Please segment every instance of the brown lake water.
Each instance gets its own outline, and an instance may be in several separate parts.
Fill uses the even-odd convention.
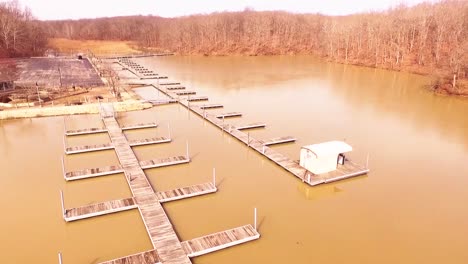
[[[285,263],[468,263],[468,190],[468,100],[434,95],[423,87],[431,80],[417,75],[321,62],[307,56],[285,57],[166,57],[137,60],[142,64],[170,77],[170,81],[180,81],[189,89],[210,97],[210,103],[224,103],[224,109],[209,111],[216,112],[242,111],[243,118],[226,119],[227,123],[238,124],[265,122],[268,128],[249,131],[254,138],[262,139],[290,135],[298,138],[297,143],[274,147],[294,159],[299,159],[300,146],[331,140],[345,140],[355,148],[349,157],[364,164],[369,153],[371,171],[369,175],[316,187],[308,187],[289,173],[179,105],[160,106],[144,111],[118,114],[119,123],[159,122],[159,128],[126,132],[128,139],[148,138],[157,135],[167,136],[169,123],[174,141],[169,144],[133,148],[140,160],[171,156],[185,153],[185,143],[190,142],[191,164],[145,171],[155,189],[164,190],[210,181],[212,168],[216,166],[219,191],[215,194],[170,203],[163,205],[182,241],[253,222],[253,208],[258,208],[260,240],[193,259],[195,264]],[[151,244],[137,210],[68,223],[62,219],[59,190],[64,190],[66,208],[131,196],[123,174],[66,183],[63,178],[60,160],[63,154],[63,117],[0,121],[0,207],[3,211],[0,223],[0,248],[3,263],[57,263],[57,252],[63,252],[64,264],[95,263],[151,249]],[[66,171],[119,164],[114,151],[65,156]],[[98,115],[69,116],[66,121],[68,129],[101,126]],[[68,146],[110,142],[106,134],[67,138]]]

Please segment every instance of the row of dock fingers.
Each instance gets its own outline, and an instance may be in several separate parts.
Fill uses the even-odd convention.
[[[102,106],[101,117],[104,122],[104,127],[75,130],[67,130],[64,122],[65,135],[73,136],[94,134],[108,132],[111,139],[111,143],[90,146],[72,147],[65,147],[65,153],[71,154],[102,150],[108,148],[116,149],[120,164],[94,168],[90,168],[67,172],[65,168],[65,161],[62,156],[62,173],[65,181],[71,181],[124,173],[134,197],[132,197],[86,205],[74,208],[65,208],[64,193],[60,191],[63,218],[66,222],[70,222],[135,209],[139,210],[153,245],[154,249],[144,252],[105,262],[110,264],[125,263],[191,263],[190,258],[206,254],[211,252],[257,239],[260,236],[256,229],[256,208],[255,210],[255,226],[247,225],[182,242],[178,238],[163,208],[160,204],[164,203],[217,192],[216,179],[216,172],[213,168],[213,181],[166,191],[154,191],[143,171],[144,170],[189,163],[190,161],[188,142],[185,155],[161,158],[145,161],[138,161],[130,147],[145,144],[158,144],[164,141],[163,137],[133,141],[129,141],[122,132],[126,130],[158,127],[156,123],[147,123],[128,126],[120,126],[116,119],[111,106]],[[61,252],[58,258],[61,264]],[[170,134],[167,142],[171,141]]]

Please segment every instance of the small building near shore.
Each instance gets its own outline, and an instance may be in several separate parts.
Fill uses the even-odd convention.
[[[321,174],[333,171],[337,169],[338,164],[344,165],[346,159],[345,157],[345,153],[352,151],[352,147],[346,143],[341,141],[330,141],[322,143],[305,146],[301,148],[300,155],[300,165],[311,172],[315,174]]]

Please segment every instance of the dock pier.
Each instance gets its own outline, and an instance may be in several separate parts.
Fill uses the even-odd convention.
[[[154,249],[148,251],[105,262],[106,264],[129,263],[191,264],[191,258],[257,239],[261,236],[253,226],[247,225],[187,241],[180,241],[162,205],[164,203],[217,192],[214,171],[213,175],[213,181],[168,191],[155,191],[144,173],[144,169],[181,164],[186,163],[190,161],[187,144],[187,152],[185,156],[179,156],[143,162],[139,162],[132,149],[132,142],[128,141],[115,117],[113,109],[110,105],[102,105],[101,106],[101,116],[106,130],[112,142],[106,145],[112,147],[116,152],[120,165],[111,166],[94,169],[89,169],[78,172],[65,173],[64,162],[62,158],[62,171],[66,180],[94,177],[123,172],[132,193],[132,197],[118,200],[110,201],[74,208],[66,209],[63,192],[60,192],[61,196],[62,212],[64,220],[68,222],[134,209],[138,209]]]
[[[296,138],[291,136],[274,138],[267,140],[259,140],[251,137],[249,133],[242,132],[245,130],[259,128],[263,128],[267,125],[263,123],[255,123],[242,126],[234,126],[225,123],[225,116],[222,114],[216,114],[208,113],[205,105],[198,106],[191,104],[189,100],[179,100],[179,103],[188,109],[240,141],[283,168],[302,181],[310,186],[314,186],[366,174],[370,171],[367,165],[363,166],[346,159],[345,164],[338,164],[336,171],[320,174],[315,174],[300,166],[298,162],[293,160],[270,147],[273,145],[296,142]],[[163,90],[153,85],[157,89],[171,98],[177,98],[179,94],[168,90]]]

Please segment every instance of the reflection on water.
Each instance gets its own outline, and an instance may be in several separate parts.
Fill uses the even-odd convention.
[[[298,143],[274,147],[294,159],[298,159],[300,146],[335,139],[344,139],[355,148],[350,158],[364,162],[369,152],[371,173],[367,176],[311,188],[255,152],[178,105],[161,106],[145,111],[119,114],[120,124],[158,122],[160,127],[126,132],[128,139],[141,139],[166,134],[169,123],[174,141],[168,144],[134,148],[137,158],[144,160],[183,154],[188,140],[192,160],[190,164],[145,171],[155,189],[164,190],[210,181],[212,169],[216,168],[219,191],[215,194],[166,204],[165,208],[180,238],[184,240],[253,222],[253,207],[258,208],[261,240],[194,259],[196,263],[467,263],[468,255],[465,250],[468,236],[468,211],[463,203],[468,199],[466,188],[468,181],[468,137],[467,100],[432,95],[422,87],[430,81],[426,78],[409,74],[320,62],[310,57],[172,57],[141,59],[141,63],[184,84],[189,89],[210,97],[210,103],[223,103],[225,107],[217,112],[241,111],[244,117],[225,120],[233,124],[267,122],[267,128],[249,131],[252,136],[261,139],[289,135],[297,136]],[[7,263],[56,263],[56,252],[63,251],[65,263],[94,263],[150,249],[151,245],[137,210],[66,224],[60,216],[59,189],[65,190],[66,206],[77,206],[100,201],[129,197],[130,192],[122,174],[77,182],[65,182],[61,174],[63,118],[41,118],[0,122],[0,194],[0,205],[4,210],[0,232],[11,235],[2,237],[0,243]],[[67,170],[118,164],[113,150],[65,157]],[[67,129],[101,126],[98,115],[84,115],[67,118]],[[69,146],[109,142],[108,135],[102,135],[67,138]]]

